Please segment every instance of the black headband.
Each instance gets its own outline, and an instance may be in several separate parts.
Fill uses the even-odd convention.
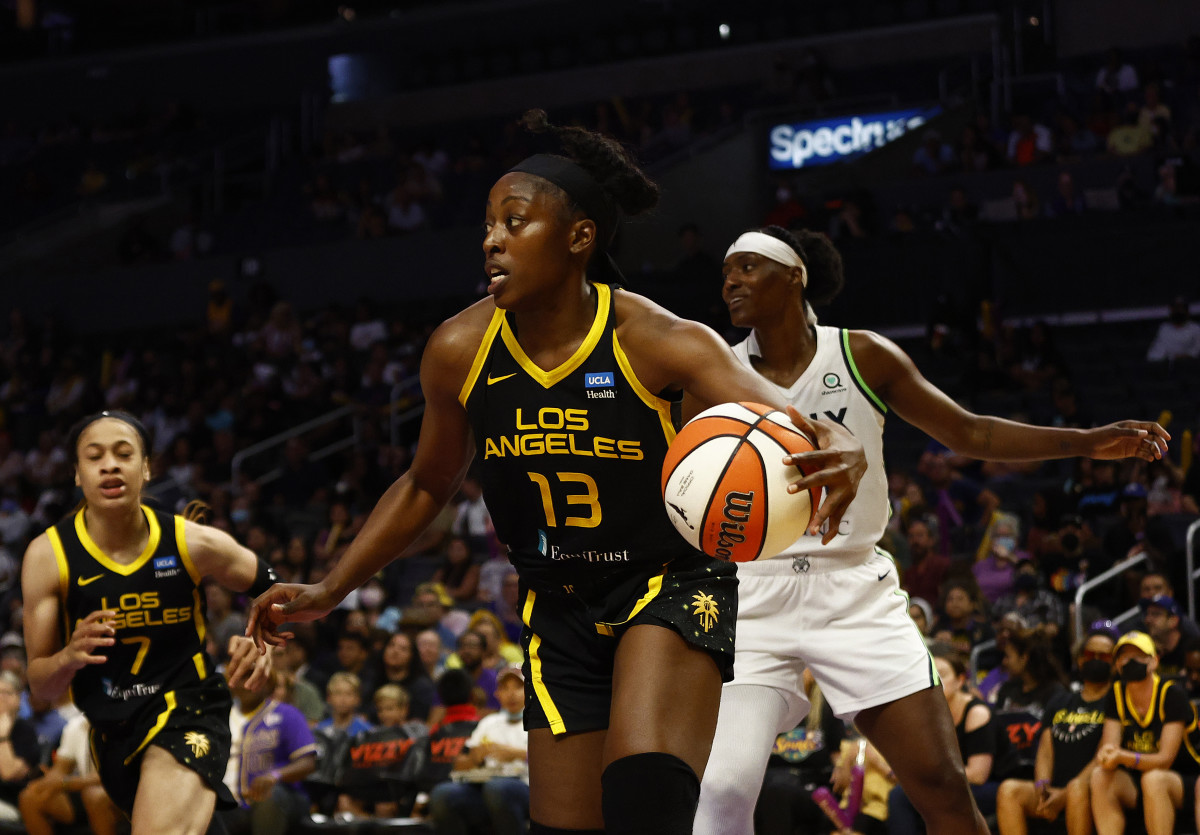
[[[606,250],[612,241],[617,228],[618,212],[616,205],[590,173],[573,161],[563,156],[550,154],[536,154],[525,159],[512,168],[509,173],[525,173],[540,177],[559,187],[597,224],[597,238],[601,250]]]
[[[132,427],[138,434],[142,442],[144,455],[149,456],[151,444],[148,430],[143,423],[130,413],[119,410],[105,410],[85,417],[75,424],[69,435],[70,453],[72,458],[76,457],[76,449],[82,433],[87,427],[101,419],[110,418],[121,421]]]

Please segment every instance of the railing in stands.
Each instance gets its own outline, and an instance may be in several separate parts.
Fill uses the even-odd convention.
[[[236,453],[231,461],[232,483],[235,494],[240,493],[241,473],[245,460],[268,451],[274,450],[288,441],[347,417],[351,417],[352,431],[350,436],[342,438],[310,453],[309,460],[319,460],[356,444],[360,436],[360,420],[357,414],[359,408],[357,404],[349,404],[312,419],[283,432],[252,445]],[[257,484],[266,484],[280,477],[283,473],[283,467],[275,467],[254,479]]]
[[[1148,560],[1148,554],[1142,552],[1113,566],[1095,577],[1081,584],[1076,593],[1074,603],[1074,636],[1076,640],[1084,635],[1084,628],[1083,599],[1088,592],[1100,585],[1120,575],[1127,570]],[[1110,619],[1115,623],[1119,624],[1137,615],[1140,610],[1135,606]]]
[[[1200,573],[1195,566],[1195,540],[1197,532],[1200,531],[1200,518],[1190,524],[1187,530],[1185,542],[1186,566],[1188,581],[1188,601],[1189,617],[1194,621],[1196,617],[1196,581]]]
[[[995,640],[991,639],[980,643],[973,647],[970,654],[969,661],[968,682],[972,688],[978,683],[979,664],[979,660],[985,652],[994,649],[997,645]]]
[[[390,444],[394,447],[399,446],[400,438],[400,428],[405,424],[420,417],[425,409],[425,404],[422,398],[415,404],[403,410],[399,410],[400,397],[415,388],[419,398],[421,393],[419,384],[420,380],[419,376],[415,375],[399,382],[392,388],[389,407],[389,431]]]

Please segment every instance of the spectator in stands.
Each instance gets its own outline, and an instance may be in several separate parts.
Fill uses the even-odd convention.
[[[1016,179],[1012,187],[1012,198],[1016,220],[1032,220],[1041,216],[1041,203],[1035,190],[1024,179]]]
[[[1147,352],[1147,360],[1152,362],[1200,358],[1200,325],[1191,319],[1188,302],[1184,296],[1178,296],[1170,303],[1168,319],[1159,326],[1154,339]]]
[[[344,672],[354,675],[359,681],[362,694],[368,695],[373,692],[375,685],[374,677],[375,673],[369,664],[371,657],[371,644],[365,630],[353,628],[349,615],[337,639],[336,650],[337,667],[332,672]]]
[[[1066,693],[1063,673],[1055,656],[1049,638],[1043,630],[1027,629],[1016,632],[1010,636],[1005,649],[1003,663],[1009,674],[1009,680],[999,687],[994,703],[996,711],[1005,713],[1018,712],[1026,713],[1041,721],[1047,704]]]
[[[924,478],[922,488],[926,502],[936,516],[943,551],[953,555],[973,549],[979,535],[977,531],[980,522],[991,518],[991,514],[999,505],[999,497],[953,469],[949,460],[949,451],[941,444],[932,444],[922,453],[917,472]]]
[[[449,779],[454,766],[465,747],[479,720],[478,712],[474,702],[474,687],[469,675],[461,669],[446,671],[437,681],[437,693],[441,718],[430,728],[430,758],[422,778],[422,784],[426,791],[432,791],[434,787]]]
[[[314,726],[323,718],[325,711],[325,703],[317,689],[306,680],[296,675],[294,671],[287,668],[284,652],[277,648],[275,662],[275,689],[271,696],[275,701],[289,704],[299,710],[309,725]]]
[[[456,605],[466,608],[472,608],[478,601],[478,591],[480,571],[480,565],[473,555],[466,539],[461,536],[454,536],[447,543],[445,557],[433,575],[432,581],[443,586]]]
[[[360,514],[352,515],[349,504],[341,500],[334,500],[329,506],[327,523],[317,534],[313,541],[312,552],[315,558],[325,563],[335,560],[343,554],[360,530],[366,519]],[[303,538],[299,538],[300,548],[307,549],[307,544]]]
[[[437,630],[433,629],[425,629],[418,633],[415,638],[417,653],[423,667],[430,678],[436,682],[440,679],[444,668],[444,661],[448,654]]]
[[[519,644],[523,625],[519,606],[520,588],[520,581],[515,571],[505,575],[501,583],[501,592],[499,598],[492,602],[491,608],[498,616],[503,626],[507,639],[513,643]]]
[[[344,211],[343,203],[330,178],[327,174],[322,173],[317,176],[314,182],[305,189],[310,198],[309,203],[312,214],[315,219],[322,222],[334,222],[339,220],[343,217]]]
[[[996,512],[980,546],[972,571],[983,595],[989,603],[994,603],[1003,596],[1013,591],[1018,559],[1029,557],[1020,548],[1020,520],[1015,514]]]
[[[998,657],[1000,662],[995,664],[977,684],[976,689],[980,696],[990,704],[995,703],[998,692],[1011,678],[1008,665],[1003,662],[1009,642],[1014,635],[1027,631],[1028,627],[1021,616],[1013,612],[1009,612],[997,617],[994,622],[995,636],[995,650],[987,654],[989,659]]]
[[[471,676],[475,686],[478,707],[494,710],[500,706],[495,696],[495,686],[497,678],[497,668],[484,666],[485,640],[478,632],[467,630],[459,636],[456,646],[456,654],[463,670]]]
[[[965,656],[946,645],[935,645],[932,651],[936,667],[955,727],[959,750],[970,786],[980,811],[986,816],[995,812],[998,783],[991,781],[991,772],[997,749],[996,729],[991,710],[986,703],[972,695],[967,689],[967,664]],[[920,818],[901,786],[896,786],[889,794],[887,828],[889,835],[915,835],[924,831]]]
[[[1171,110],[1161,99],[1161,91],[1158,83],[1150,82],[1143,88],[1143,101],[1138,113],[1138,124],[1156,140],[1164,136],[1170,128],[1171,118]]]
[[[353,736],[362,731],[370,730],[371,725],[357,713],[361,704],[362,690],[361,683],[357,676],[346,672],[337,672],[330,677],[326,690],[327,695],[326,702],[329,716],[316,725],[317,730],[331,729]]]
[[[1009,778],[1000,785],[997,798],[997,816],[1000,835],[1027,835],[1029,817],[1055,821],[1065,812],[1066,835],[1090,835],[1092,828],[1090,797],[1090,778],[1105,719],[1104,709],[1110,687],[1114,639],[1105,631],[1091,631],[1081,644],[1075,659],[1083,682],[1080,691],[1068,690],[1047,703],[1042,723],[1033,781]]]
[[[1059,173],[1056,192],[1047,206],[1047,217],[1058,218],[1069,216],[1077,216],[1083,214],[1086,208],[1082,194],[1076,190],[1071,172],[1063,170]]]
[[[308,810],[308,799],[300,785],[316,768],[316,748],[312,734],[302,714],[290,704],[279,702],[271,698],[276,684],[272,675],[269,681],[257,690],[234,688],[232,694],[246,720],[242,731],[236,771],[239,808],[221,813],[222,821],[234,835],[284,835],[295,828]]]
[[[1121,51],[1114,47],[1107,51],[1105,65],[1098,71],[1095,81],[1096,89],[1111,96],[1127,96],[1133,93],[1139,86],[1138,75],[1136,69],[1122,58]]]
[[[22,681],[12,670],[0,670],[0,821],[20,821],[18,806],[21,791],[35,774],[40,760],[37,732],[32,724],[18,717],[21,704]]]
[[[1102,835],[1124,832],[1127,812],[1142,803],[1148,835],[1168,835],[1173,831],[1176,815],[1183,803],[1185,781],[1194,782],[1199,765],[1183,742],[1185,733],[1196,721],[1184,687],[1157,674],[1158,660],[1154,643],[1148,634],[1134,631],[1121,636],[1114,649],[1114,667],[1119,679],[1110,690],[1105,707],[1106,718],[1091,780],[1091,805],[1098,833]]]
[[[902,587],[910,596],[927,600],[937,600],[943,583],[951,567],[950,558],[941,551],[936,518],[928,515],[909,520],[907,534],[910,561],[908,568],[904,569]]]
[[[372,307],[370,300],[366,298],[360,298],[357,302],[355,308],[355,323],[351,326],[348,337],[350,346],[356,351],[365,352],[377,343],[387,341],[387,327],[383,320]]]
[[[380,674],[377,679],[383,684],[393,684],[404,688],[409,697],[408,714],[415,719],[427,722],[435,697],[435,687],[416,650],[413,638],[404,632],[395,632],[388,640],[380,657]]]
[[[922,143],[913,155],[912,162],[913,171],[918,175],[929,176],[936,176],[950,169],[955,161],[955,152],[948,143],[944,142],[939,131],[930,128],[923,134]]]
[[[462,496],[450,532],[467,540],[472,552],[481,554],[489,552],[492,529],[492,523],[483,498],[482,488],[478,478],[468,474],[463,480],[460,490]]]
[[[1074,114],[1064,111],[1059,116],[1056,138],[1057,158],[1060,163],[1073,162],[1090,157],[1096,153],[1101,145],[1100,141],[1090,128],[1081,124]]]
[[[1025,167],[1049,160],[1054,150],[1052,132],[1046,127],[1034,121],[1028,113],[1015,113],[1012,117],[1012,126],[1007,143],[1007,157],[1010,164],[1017,167]]]
[[[961,131],[956,152],[957,158],[955,168],[960,171],[969,172],[985,171],[1003,167],[1004,160],[987,135],[976,124],[966,124]]]
[[[1174,678],[1184,672],[1184,659],[1185,640],[1181,627],[1181,621],[1186,617],[1178,603],[1171,597],[1165,594],[1139,600],[1139,607],[1142,612],[1145,632],[1153,639],[1157,652],[1159,674],[1165,678]]]
[[[428,731],[423,721],[409,720],[409,697],[405,690],[396,684],[388,684],[379,688],[373,696],[374,709],[379,724],[371,731],[356,736],[346,753],[343,784],[344,790],[339,796],[337,806],[339,812],[360,816],[393,817],[408,816],[414,806],[418,789],[417,776],[425,761],[409,761],[414,756],[421,756],[413,750],[424,741]]]
[[[427,623],[437,634],[443,647],[455,645],[459,636],[466,628],[470,618],[465,612],[449,610],[454,601],[439,582],[426,582],[418,585],[413,594],[410,607],[414,617],[423,623]]]
[[[1135,156],[1149,149],[1153,144],[1153,135],[1148,128],[1139,122],[1139,111],[1135,106],[1126,111],[1119,124],[1115,126],[1109,131],[1106,142],[1107,149],[1110,154],[1123,157]]]
[[[90,725],[84,714],[78,714],[68,723],[49,769],[41,776],[30,781],[21,792],[19,800],[20,816],[28,835],[54,835],[56,825],[69,826],[84,823],[79,819],[81,810],[91,831],[95,835],[115,835],[118,831],[118,814],[101,785],[92,761],[89,742]]]
[[[955,186],[950,190],[947,203],[942,210],[942,214],[937,226],[938,230],[957,235],[963,234],[978,221],[979,210],[977,205],[970,201],[965,190],[962,186]]]
[[[471,617],[468,628],[481,634],[485,640],[485,665],[502,669],[510,665],[523,663],[523,656],[520,648],[516,643],[509,640],[498,617],[488,609],[478,609]]]
[[[497,549],[483,563],[480,567],[479,587],[478,598],[495,611],[503,593],[503,588],[506,578],[516,576],[515,568],[502,550]]]
[[[910,599],[909,613],[922,636],[928,636],[934,623],[934,615],[933,606],[925,598],[913,596]]]
[[[975,645],[993,639],[992,627],[981,614],[982,604],[977,585],[966,580],[954,579],[944,583],[941,599],[940,615],[931,632],[935,640],[949,643],[958,651],[967,655]]]
[[[406,178],[402,175],[400,180],[384,201],[384,208],[386,209],[389,228],[400,234],[408,234],[424,228],[427,224],[427,215],[422,205],[416,198]]]
[[[993,616],[998,618],[1010,613],[1018,614],[1029,628],[1040,627],[1053,638],[1065,624],[1065,612],[1063,604],[1058,596],[1042,586],[1042,578],[1037,566],[1031,559],[1025,558],[1017,562],[1012,591],[1001,596],[993,606]]]
[[[495,695],[501,710],[480,720],[466,743],[466,750],[456,758],[453,770],[470,777],[459,782],[444,782],[434,788],[430,798],[430,813],[438,835],[467,835],[471,833],[501,835],[522,835],[528,831],[529,790],[527,772],[528,735],[521,724],[525,698],[524,677],[520,666],[506,667],[497,680]]]
[[[786,229],[793,228],[793,224],[802,223],[808,218],[808,211],[800,201],[796,198],[794,189],[791,185],[781,182],[776,187],[774,195],[774,203],[764,219],[764,225],[776,225]]]
[[[1200,703],[1200,639],[1192,639],[1183,647],[1184,667],[1182,673],[1188,692],[1189,698],[1194,707]]]
[[[794,729],[778,735],[771,753],[754,813],[754,830],[757,835],[791,835],[795,832],[828,832],[830,821],[811,796],[816,787],[829,785],[846,731],[843,723],[834,716],[810,671],[805,670],[803,677],[804,693],[810,705],[807,717]]]

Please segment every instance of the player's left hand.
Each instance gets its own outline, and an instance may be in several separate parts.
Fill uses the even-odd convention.
[[[784,458],[784,463],[796,466],[807,475],[788,486],[789,493],[793,493],[819,486],[825,487],[824,499],[814,511],[807,533],[817,536],[827,520],[829,525],[821,543],[827,544],[836,536],[843,516],[856,495],[859,483],[867,468],[867,460],[861,443],[846,429],[834,421],[809,421],[792,406],[787,406],[787,414],[796,426],[816,440],[818,449],[814,451],[789,455]]]
[[[1160,460],[1167,451],[1167,443],[1171,437],[1164,428],[1155,422],[1126,420],[1088,430],[1088,438],[1091,449],[1087,456],[1097,459],[1119,459],[1135,457],[1148,461]]]
[[[225,675],[230,687],[241,687],[248,690],[256,691],[268,683],[273,669],[274,653],[260,653],[253,639],[235,635],[230,638],[228,646],[229,661],[225,668]]]

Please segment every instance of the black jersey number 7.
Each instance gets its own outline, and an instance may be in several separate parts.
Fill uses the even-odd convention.
[[[586,516],[567,515],[563,520],[564,526],[591,528],[597,527],[601,523],[602,515],[597,485],[594,479],[587,474],[575,472],[558,472],[554,474],[560,485],[584,485],[585,492],[567,492],[563,486],[567,505],[585,505],[590,513]],[[544,474],[528,472],[528,476],[538,487],[548,527],[557,527],[557,518],[554,507],[554,499],[550,481]]]

